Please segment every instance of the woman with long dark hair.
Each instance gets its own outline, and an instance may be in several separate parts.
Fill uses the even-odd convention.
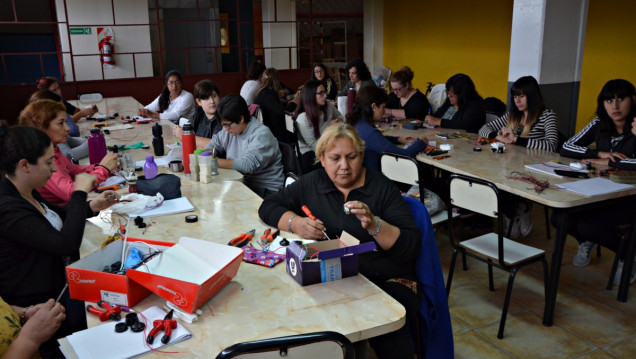
[[[403,136],[399,137],[389,136],[385,136],[373,126],[382,120],[388,98],[383,89],[375,86],[364,88],[357,94],[354,107],[352,111],[346,115],[346,121],[356,129],[365,143],[365,153],[363,163],[368,167],[380,172],[380,155],[384,152],[394,153],[413,157],[426,149],[428,141],[426,138],[421,139],[417,139],[411,136]],[[412,142],[412,144],[406,148],[400,148],[396,144],[404,144]]]
[[[482,97],[479,95],[471,78],[467,75],[459,73],[450,77],[446,83],[447,99],[434,114],[425,116],[425,123],[432,126],[439,126],[443,128],[458,129],[462,129],[475,134],[484,123],[486,118],[485,105]]]
[[[66,109],[66,111],[71,117],[74,123],[76,123],[83,117],[90,117],[98,112],[98,107],[94,105],[80,110],[68,102],[66,100],[62,99],[64,105]],[[36,82],[36,86],[38,90],[47,90],[51,91],[55,93],[61,97],[63,97],[60,85],[55,77],[42,77]]]
[[[259,60],[254,60],[251,64],[248,70],[247,75],[247,81],[241,86],[240,94],[245,100],[249,107],[254,103],[255,96],[258,89],[260,85],[260,81],[263,73],[266,69],[266,66]]]
[[[338,93],[337,86],[335,82],[330,76],[327,70],[327,67],[322,63],[314,63],[313,68],[311,79],[314,80],[321,81],[325,87],[327,94],[327,99],[332,101],[336,100]]]
[[[293,134],[286,129],[285,118],[285,108],[280,99],[281,87],[278,71],[273,68],[267,68],[263,73],[260,86],[256,92],[256,96],[254,100],[254,104],[259,106],[264,124],[268,127],[279,142],[292,143],[294,142]]]
[[[320,81],[315,80],[311,80],[304,84],[302,91],[302,99],[294,114],[298,137],[299,147],[301,154],[301,164],[303,168],[303,173],[309,172],[314,167],[315,157],[315,146],[322,132],[335,121],[340,122],[343,120],[343,116],[335,107],[331,102],[326,100],[327,94],[324,84]]]
[[[636,97],[636,91],[633,84],[623,79],[615,79],[607,82],[601,90],[597,98],[596,118],[577,134],[565,142],[561,150],[561,155],[586,161],[598,166],[608,166],[626,170],[636,170]],[[617,226],[631,224],[635,214],[634,203],[620,203],[579,213],[568,222],[568,233],[577,239],[579,246],[577,253],[573,257],[573,265],[578,267],[587,266],[591,259],[591,254],[599,244],[616,253],[619,249],[620,236]],[[633,260],[625,255],[627,251],[619,253],[620,259],[614,279],[614,284],[619,284],[623,270],[624,260]],[[636,280],[636,264],[630,275],[630,284]],[[556,224],[557,217],[553,215],[552,223]],[[590,147],[595,142],[595,148]]]
[[[194,99],[191,93],[182,89],[183,80],[181,74],[178,70],[171,70],[165,75],[164,87],[160,95],[151,103],[139,111],[140,116],[157,119],[165,119],[177,124],[181,117],[189,118],[193,115],[194,109]]]
[[[493,138],[500,142],[522,146],[527,148],[557,151],[558,137],[558,119],[555,113],[546,107],[537,82],[533,76],[524,76],[514,82],[510,90],[510,95],[513,101],[509,104],[507,114],[483,126],[479,131],[480,137]]]
[[[349,89],[353,89],[357,92],[362,88],[369,86],[376,86],[376,85],[371,76],[371,74],[367,66],[362,59],[356,59],[347,64],[345,68],[349,81],[338,94],[340,96],[346,96]]]

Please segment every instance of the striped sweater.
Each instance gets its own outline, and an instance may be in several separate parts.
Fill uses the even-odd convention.
[[[609,161],[609,166],[627,170],[636,170],[636,137],[630,132],[619,135],[616,133],[609,135],[601,135],[600,130],[601,120],[597,117],[578,133],[574,136],[565,142],[560,152],[561,156],[578,159],[585,158],[598,158],[598,151],[609,152],[617,152],[630,157],[616,162]],[[595,149],[588,147],[593,143],[597,144]]]
[[[538,121],[532,127],[526,137],[518,136],[515,144],[521,146],[534,149],[538,149],[552,151],[557,151],[558,139],[558,119],[555,113],[551,110],[545,109],[541,114]],[[480,137],[495,138],[501,129],[507,125],[508,121],[508,112],[501,117],[493,121],[482,126],[478,133]]]

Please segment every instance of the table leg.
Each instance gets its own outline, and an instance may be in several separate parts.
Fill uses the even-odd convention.
[[[624,261],[623,266],[623,270],[617,295],[617,300],[621,302],[627,302],[628,292],[633,264],[633,261],[636,249],[636,243],[635,245],[636,237],[636,215],[632,222],[632,227],[630,235],[628,241],[627,246],[625,250],[627,254]]]
[[[543,326],[552,326],[557,295],[560,272],[564,247],[567,236],[567,231],[568,211],[564,209],[554,210],[554,215],[556,215],[558,220],[558,226],[556,236],[554,240],[554,246],[550,268],[548,288],[548,293],[546,294],[543,321]]]

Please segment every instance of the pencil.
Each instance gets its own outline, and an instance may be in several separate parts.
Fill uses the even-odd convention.
[[[62,290],[58,296],[56,300],[56,302],[59,302],[62,296],[68,287],[68,282],[67,282]]]

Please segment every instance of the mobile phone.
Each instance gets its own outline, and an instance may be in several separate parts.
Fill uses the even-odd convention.
[[[579,172],[570,170],[561,170],[555,169],[554,172],[555,174],[567,177],[578,178],[589,178],[588,174],[583,172]]]

